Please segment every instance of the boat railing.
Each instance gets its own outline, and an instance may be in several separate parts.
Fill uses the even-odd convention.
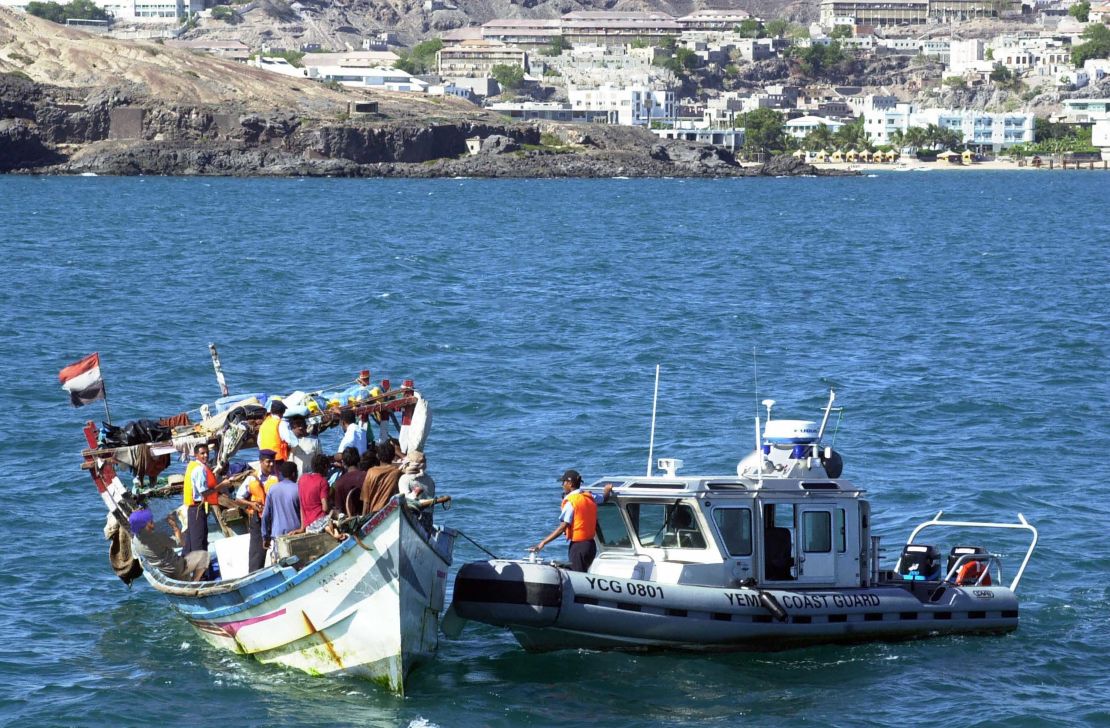
[[[1017,513],[1018,523],[1006,523],[963,521],[951,521],[941,520],[944,511],[939,511],[933,518],[918,525],[911,533],[906,543],[911,545],[924,529],[931,527],[1012,529],[1028,531],[1031,535],[1031,540],[1024,557],[1009,586],[1010,591],[1016,591],[1038,541],[1038,530],[1028,522],[1021,513]],[[957,566],[965,562],[967,556],[976,556],[973,554],[964,554],[957,562]],[[895,567],[896,572],[901,566],[901,556]],[[998,558],[991,554],[992,559]],[[949,573],[949,579],[953,574]]]
[[[1000,556],[993,554],[976,554],[970,553],[961,555],[949,570],[944,579],[945,582],[965,586],[981,586],[990,573],[993,566],[998,582],[1002,582],[1002,569]],[[958,581],[957,576],[962,568],[967,564],[973,562],[983,564],[974,582],[970,584],[965,582],[962,584]]]

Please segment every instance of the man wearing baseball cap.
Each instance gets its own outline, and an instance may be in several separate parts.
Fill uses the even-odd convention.
[[[605,485],[602,493],[590,493],[581,491],[582,478],[577,470],[567,469],[560,479],[564,494],[559,526],[550,534],[529,550],[536,552],[565,532],[569,544],[568,555],[571,565],[571,570],[584,572],[588,570],[597,553],[595,538],[597,519],[597,505],[608,500],[612,490],[612,484]]]

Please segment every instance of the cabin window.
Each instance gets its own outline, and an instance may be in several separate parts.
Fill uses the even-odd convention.
[[[660,548],[687,548],[702,549],[706,548],[706,542],[693,511],[689,505],[665,503],[631,503],[626,506],[628,515],[641,546]]]
[[[814,553],[827,553],[832,551],[832,539],[831,514],[826,511],[803,511],[803,528],[804,540],[803,547],[805,552]]]
[[[620,513],[620,508],[614,503],[609,502],[598,505],[597,514],[597,524],[596,535],[603,546],[613,548],[632,548],[631,538],[626,525]]]
[[[752,552],[752,517],[751,510],[747,508],[715,508],[714,513],[714,519],[730,556],[750,556]]]
[[[835,531],[837,543],[837,551],[840,553],[846,553],[846,518],[844,509],[836,509],[835,514]]]

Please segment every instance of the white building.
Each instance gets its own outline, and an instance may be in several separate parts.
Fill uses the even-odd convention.
[[[415,92],[424,93],[428,88],[428,83],[400,69],[381,67],[323,66],[305,67],[307,77],[324,82],[336,82],[345,86],[357,88],[372,88],[392,91]]]
[[[580,87],[568,84],[568,98],[573,110],[582,112],[601,111],[607,112],[608,123],[629,126],[645,126],[656,120],[660,121],[673,119],[675,111],[675,96],[673,90],[656,88],[640,84],[625,86],[615,86],[608,83],[597,87]]]
[[[1103,98],[1101,99],[1070,99],[1062,101],[1064,108],[1064,119],[1067,123],[1084,125],[1110,120],[1110,99]]]
[[[797,139],[802,139],[822,126],[826,127],[830,133],[834,133],[844,126],[844,123],[835,120],[817,116],[804,116],[785,122],[784,127],[787,134]]]
[[[365,50],[357,51],[326,53],[306,53],[301,62],[305,68],[332,66],[359,68],[390,67],[399,59],[398,55],[390,51],[378,51]]]
[[[961,133],[964,145],[998,152],[1020,143],[1030,143],[1034,141],[1034,114],[1024,112],[992,113],[961,109],[957,110],[932,108],[920,109],[911,104],[898,103],[892,107],[874,108],[864,108],[863,113],[865,118],[864,129],[870,139],[877,144],[889,144],[895,131],[904,133],[913,127],[925,128],[931,124]]]
[[[1092,128],[1092,145],[1100,148],[1102,159],[1110,161],[1110,119],[1104,120],[1096,121]]]
[[[729,149],[734,152],[743,146],[745,139],[745,130],[741,128],[735,129],[718,129],[708,128],[687,122],[680,122],[673,128],[652,129],[652,133],[663,139],[674,139],[703,144],[711,144]]]
[[[261,55],[252,60],[248,61],[248,64],[266,71],[283,75],[303,78],[307,76],[306,70],[293,65],[283,58],[277,57],[269,57]]]
[[[189,14],[202,12],[205,8],[204,0],[93,0],[117,20],[144,23],[174,23]]]

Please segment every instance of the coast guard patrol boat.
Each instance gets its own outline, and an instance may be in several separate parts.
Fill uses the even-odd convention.
[[[772,400],[766,400],[767,421],[761,432],[756,420],[757,449],[738,463],[736,474],[713,476],[679,475],[680,460],[659,459],[660,475],[609,477],[592,484],[587,491],[613,485],[611,499],[598,507],[597,557],[586,574],[569,570],[559,562],[497,559],[466,564],[456,576],[453,603],[444,625],[449,634],[471,620],[509,628],[526,649],[538,651],[573,648],[606,649],[668,648],[714,650],[777,649],[816,643],[905,638],[950,633],[1001,633],[1017,629],[1019,618],[1017,588],[1037,542],[1037,530],[1019,513],[1015,524],[941,520],[942,513],[914,528],[892,569],[881,569],[879,537],[872,535],[870,505],[861,489],[842,477],[842,459],[822,441],[836,395],[831,391],[821,422],[771,419]],[[967,541],[951,542],[945,551],[935,541],[919,542],[920,535],[982,533],[990,529],[1021,529],[1032,537],[1020,565],[1006,583],[1001,557]]]

